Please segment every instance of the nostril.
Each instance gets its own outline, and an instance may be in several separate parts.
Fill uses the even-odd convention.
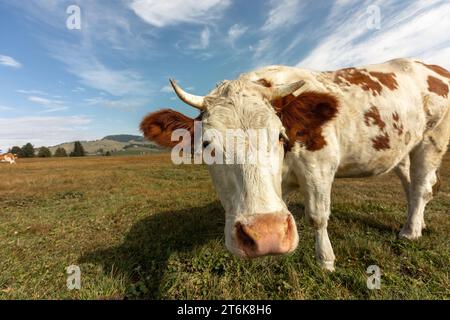
[[[241,223],[237,223],[235,227],[236,227],[236,236],[239,242],[243,248],[247,248],[254,249],[256,248],[256,243],[254,239],[250,236],[246,230],[246,229]]]

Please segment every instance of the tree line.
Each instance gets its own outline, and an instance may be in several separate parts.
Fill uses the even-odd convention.
[[[47,147],[41,147],[36,151],[34,147],[30,142],[21,147],[17,146],[12,147],[8,152],[18,155],[18,157],[23,158],[27,158],[40,157],[44,158],[49,157],[83,157],[87,155],[82,145],[79,141],[74,142],[74,147],[73,151],[69,153],[62,147],[58,147],[52,156],[51,150]]]

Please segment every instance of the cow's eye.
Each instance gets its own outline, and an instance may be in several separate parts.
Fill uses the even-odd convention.
[[[280,142],[284,142],[285,140],[285,138],[283,134],[281,132],[279,135],[279,140]]]
[[[210,142],[208,141],[204,141],[202,145],[204,147],[202,148],[207,148],[209,146]]]

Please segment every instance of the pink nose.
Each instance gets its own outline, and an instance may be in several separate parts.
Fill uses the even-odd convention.
[[[245,252],[246,257],[255,257],[273,254],[283,254],[293,251],[297,245],[297,231],[295,222],[290,214],[280,213],[273,213],[269,214],[258,214],[253,216],[245,223],[240,222],[236,223],[235,228],[236,241],[238,248]]]

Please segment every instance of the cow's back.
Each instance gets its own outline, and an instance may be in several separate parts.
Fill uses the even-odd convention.
[[[318,72],[297,68],[281,66],[269,66],[240,76],[251,81],[261,81],[272,86],[303,80],[308,84],[300,90],[329,93],[338,98],[339,103],[337,117],[324,126],[323,133],[326,143],[323,148],[328,148],[339,157],[339,164],[338,176],[363,176],[380,174],[393,168],[423,139],[426,132],[439,124],[449,108],[449,95],[448,91],[450,75],[446,70],[437,66],[428,65],[415,59],[396,59],[386,63],[324,72]]]
[[[422,63],[412,59],[397,59],[382,64],[356,68],[343,69],[325,75],[329,82],[335,83],[338,87],[336,93],[339,97],[341,110],[333,125],[339,143],[340,163],[338,176],[354,176],[375,175],[387,172],[399,163],[418,144],[423,140],[426,132],[436,127],[447,112],[449,107],[448,90],[449,79],[431,69]],[[446,87],[447,91],[438,90],[433,85],[433,81]]]

